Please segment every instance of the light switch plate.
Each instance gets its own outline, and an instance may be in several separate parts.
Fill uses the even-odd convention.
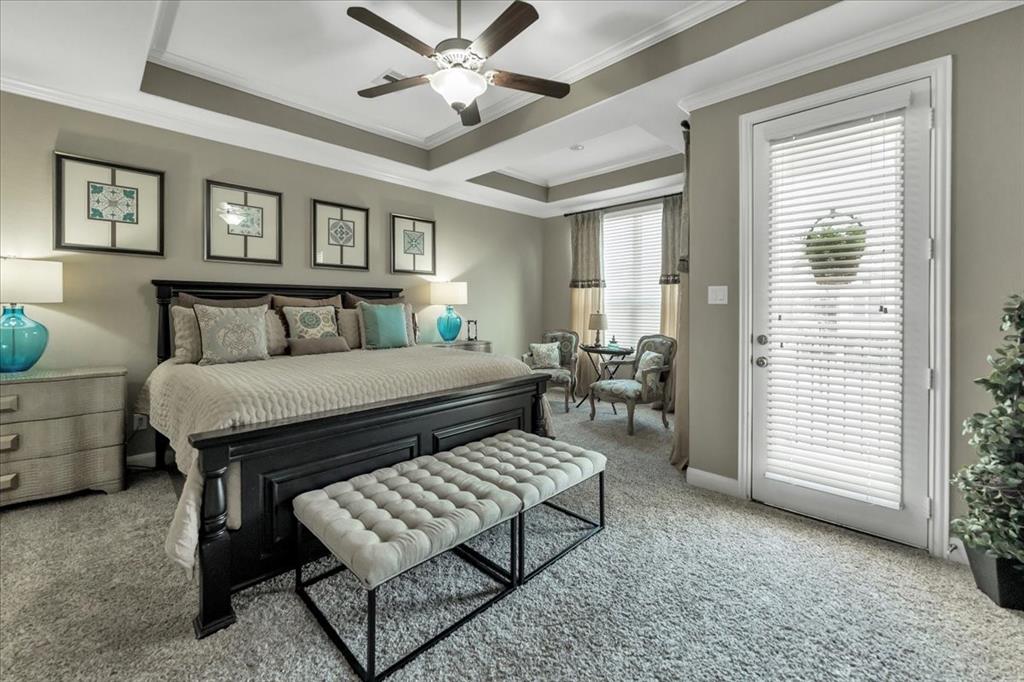
[[[712,285],[707,287],[707,302],[711,305],[728,305],[728,286],[724,285]]]
[[[708,305],[729,305],[729,288],[724,285],[716,286],[708,287]]]

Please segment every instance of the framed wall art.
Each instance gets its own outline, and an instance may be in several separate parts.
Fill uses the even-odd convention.
[[[55,157],[55,249],[163,256],[164,222],[164,172],[139,168],[56,152]]]
[[[259,264],[281,264],[282,218],[281,213],[282,195],[277,192],[247,187],[207,179],[206,187],[204,239],[205,245],[205,259],[212,261],[228,261]]]
[[[358,270],[369,270],[368,226],[369,210],[313,198],[311,211],[312,233],[312,268],[334,268]]]
[[[391,272],[396,273],[404,273],[430,275],[436,274],[436,230],[435,221],[396,214],[391,214]]]

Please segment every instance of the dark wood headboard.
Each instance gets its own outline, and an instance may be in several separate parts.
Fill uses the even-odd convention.
[[[248,298],[277,293],[300,297],[315,298],[327,298],[347,292],[360,297],[370,299],[380,299],[393,298],[401,295],[403,290],[399,288],[387,288],[317,285],[257,284],[248,283],[192,281],[188,280],[166,280],[151,280],[156,290],[156,299],[159,306],[157,352],[158,363],[170,358],[172,354],[170,315],[169,310],[172,299],[182,293],[186,293],[199,297],[221,299]]]

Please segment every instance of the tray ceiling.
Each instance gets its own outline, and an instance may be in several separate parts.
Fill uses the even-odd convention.
[[[404,2],[378,1],[364,2],[165,2],[159,16],[149,60],[219,83],[418,146],[431,147],[466,132],[453,111],[426,85],[372,100],[359,97],[355,91],[381,81],[383,73],[394,71],[408,77],[434,71],[433,63],[349,18],[345,12],[350,5],[364,6],[431,45],[455,35],[455,0]],[[580,0],[533,2],[541,18],[491,59],[486,66],[571,82],[684,28],[684,21],[697,3],[690,1],[581,2]],[[472,39],[502,12],[509,0],[463,2],[463,35]],[[517,91],[491,87],[479,100],[484,123],[537,98]]]

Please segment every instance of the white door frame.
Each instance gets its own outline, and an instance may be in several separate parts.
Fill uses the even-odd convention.
[[[740,187],[739,206],[739,369],[738,488],[740,497],[751,499],[752,470],[753,288],[753,127],[759,123],[924,78],[931,79],[933,100],[930,217],[931,252],[930,285],[930,379],[932,387],[929,400],[928,483],[931,512],[928,529],[928,550],[934,557],[949,558],[949,414],[950,190],[952,57],[947,56],[742,115],[739,120]]]

